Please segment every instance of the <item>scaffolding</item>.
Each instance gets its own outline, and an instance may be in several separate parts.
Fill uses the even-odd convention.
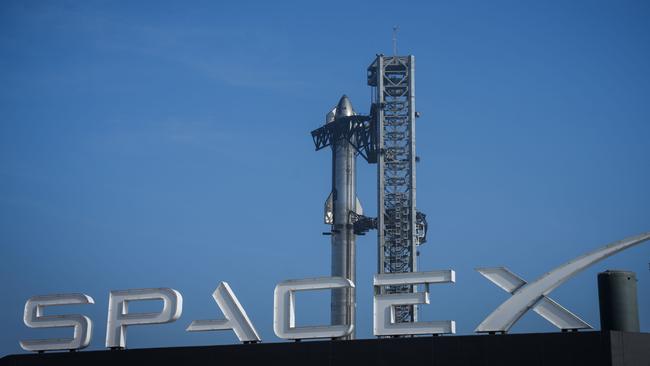
[[[425,214],[416,211],[416,201],[415,166],[417,159],[415,152],[415,119],[417,115],[415,108],[414,69],[414,56],[389,56],[379,55],[368,68],[368,83],[372,88],[372,101],[369,115],[355,115],[340,117],[311,132],[312,138],[317,151],[333,145],[338,141],[346,140],[354,147],[355,153],[362,156],[368,163],[377,164],[377,181],[378,213],[376,218],[365,216],[359,212],[349,211],[349,220],[355,235],[363,235],[371,229],[378,229],[378,273],[400,273],[417,271],[417,246],[426,242],[427,224]],[[417,321],[417,308],[411,305],[396,306],[395,323]],[[412,286],[386,286],[381,293],[406,293],[416,291]],[[327,206],[325,211],[326,223],[332,224],[329,219]]]
[[[378,273],[400,273],[417,271],[417,246],[424,243],[426,239],[426,224],[425,215],[416,211],[416,207],[415,100],[414,75],[415,67],[414,56],[389,56],[379,55],[368,68],[368,85],[372,87],[372,94],[377,150],[378,213],[377,217],[378,239]],[[417,318],[417,308],[409,305],[395,307],[395,322],[414,322]],[[389,286],[381,291],[385,293],[405,293],[414,291],[413,286]]]

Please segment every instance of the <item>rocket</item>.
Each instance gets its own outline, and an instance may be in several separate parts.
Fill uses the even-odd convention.
[[[352,219],[352,212],[362,216],[362,207],[356,195],[356,150],[346,138],[342,137],[332,142],[332,187],[331,192],[325,203],[325,211],[324,215],[325,223],[331,225],[331,275],[346,278],[356,284],[356,259],[355,236]],[[356,296],[354,288],[346,288],[342,289],[333,289],[331,297],[331,325],[355,324]],[[326,123],[336,123],[339,119],[356,115],[348,97],[344,94],[336,107],[327,114]],[[346,339],[354,339],[354,331]]]

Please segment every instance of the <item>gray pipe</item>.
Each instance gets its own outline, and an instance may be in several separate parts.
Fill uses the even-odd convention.
[[[640,332],[638,309],[637,292],[637,281],[635,273],[630,271],[612,270],[608,270],[598,274],[598,284],[600,315],[601,329],[604,331],[610,330],[632,332]]]

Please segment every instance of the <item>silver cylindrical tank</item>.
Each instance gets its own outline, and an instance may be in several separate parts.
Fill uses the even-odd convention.
[[[332,143],[332,186],[333,220],[331,243],[332,247],[331,254],[331,270],[332,276],[344,277],[356,284],[355,251],[355,237],[350,212],[356,210],[356,184],[355,180],[356,172],[354,147],[344,137]],[[331,303],[331,324],[335,325],[346,324],[355,324],[355,314],[356,302],[355,289],[351,288],[332,290]],[[355,114],[348,98],[344,95],[340,100],[337,106],[334,118],[336,119]],[[354,329],[352,334],[344,339],[354,339]]]
[[[634,272],[617,270],[608,270],[598,274],[598,286],[601,329],[631,332],[640,332],[638,309],[637,292],[637,280]]]

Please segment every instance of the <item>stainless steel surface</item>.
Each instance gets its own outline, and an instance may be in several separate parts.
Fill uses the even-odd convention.
[[[573,276],[593,264],[621,251],[650,239],[650,231],[640,235],[622,240],[608,245],[574,259],[552,270],[533,282],[525,285],[511,297],[503,303],[479,324],[475,332],[507,332],[512,326],[519,319],[542,298]]]
[[[20,345],[24,350],[37,352],[42,351],[65,350],[75,350],[84,348],[88,346],[92,337],[92,321],[86,316],[78,314],[52,315],[45,315],[45,308],[54,306],[88,304],[94,304],[93,298],[87,295],[78,293],[73,293],[69,294],[61,294],[43,295],[31,297],[25,304],[23,318],[25,325],[31,328],[51,328],[74,327],[73,338],[57,338],[20,341]]]
[[[562,330],[593,329],[590,325],[580,318],[547,296],[544,296],[534,305],[533,310],[538,314],[558,328]],[[527,282],[504,267],[497,267],[493,268],[476,268],[479,273],[498,286],[511,294],[515,294],[520,289],[525,286]]]
[[[375,336],[388,336],[430,334],[455,334],[455,324],[454,320],[436,321],[397,322],[397,309],[401,306],[408,305],[429,304],[430,300],[429,289],[430,284],[455,282],[455,273],[452,269],[439,271],[381,274],[375,274],[373,283],[375,292],[373,300],[373,331]],[[414,286],[420,284],[425,284],[424,292],[382,294],[383,286]]]
[[[330,192],[324,206],[324,223],[328,225],[333,225],[334,223],[333,199],[333,195],[332,192]]]
[[[275,333],[279,338],[288,339],[334,338],[343,338],[352,333],[354,329],[354,324],[350,323],[338,325],[314,326],[296,326],[295,305],[295,291],[321,290],[332,289],[332,291],[343,288],[354,288],[354,283],[348,279],[341,277],[322,277],[318,278],[304,279],[283,281],[276,286],[274,293],[274,317],[273,324]]]
[[[181,316],[183,303],[181,294],[176,290],[169,288],[152,288],[148,289],[140,289],[118,290],[110,291],[107,326],[106,343],[106,348],[126,348],[126,339],[127,327],[133,325],[140,325],[159,324],[172,322],[176,320]],[[161,311],[156,313],[129,313],[128,306],[130,302],[142,300],[163,300],[163,307]]]
[[[341,138],[332,144],[332,198],[333,220],[331,240],[331,277],[343,277],[356,284],[355,236],[350,218],[350,212],[356,212],[356,154],[354,148],[347,139]],[[354,287],[345,287],[332,290],[331,301],[331,325],[338,325],[355,324],[355,318],[356,300]],[[354,115],[355,113],[348,97],[343,95],[337,105],[335,113],[335,120]],[[354,330],[344,338],[354,339]]]
[[[190,332],[203,331],[233,330],[236,335],[241,342],[259,342],[261,339],[257,331],[250,320],[247,314],[227,282],[221,282],[212,295],[220,310],[224,313],[225,319],[207,320],[196,320],[191,323],[186,330]]]

